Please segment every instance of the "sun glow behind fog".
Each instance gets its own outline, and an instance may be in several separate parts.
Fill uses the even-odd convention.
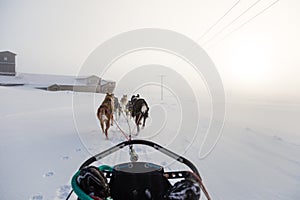
[[[237,84],[250,87],[264,84],[270,77],[269,75],[273,64],[272,53],[272,41],[268,39],[261,40],[257,38],[251,40],[247,39],[247,40],[240,39],[233,42],[229,49],[227,53],[227,57],[229,68],[229,72],[235,84]]]

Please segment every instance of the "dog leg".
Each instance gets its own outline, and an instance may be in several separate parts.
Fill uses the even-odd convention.
[[[102,122],[100,122],[101,127],[103,134],[104,132],[104,123]]]
[[[106,121],[106,125],[105,134],[107,140],[108,138],[108,131],[110,123],[110,120],[108,120]]]
[[[140,131],[140,128],[138,124],[137,126],[137,134],[136,134],[137,136]]]
[[[113,124],[114,118],[112,113],[111,118],[111,126],[113,126]]]
[[[142,126],[144,129],[145,125],[146,117],[144,115],[143,118],[143,126]]]
[[[104,132],[104,123],[101,115],[98,116],[98,117],[103,134]]]
[[[140,124],[140,122],[141,118],[140,120],[141,115],[137,115],[139,116],[136,116],[135,120],[137,128],[137,136],[140,131],[140,126],[139,128]]]

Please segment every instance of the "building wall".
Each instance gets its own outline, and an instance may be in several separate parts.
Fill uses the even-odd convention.
[[[88,92],[95,93],[99,93],[101,90],[100,86],[96,85],[94,86],[74,86],[73,91],[80,92]]]
[[[68,91],[83,92],[100,93],[104,93],[108,92],[112,93],[115,87],[115,84],[113,83],[109,83],[107,84],[102,86],[98,85],[91,86],[87,85],[74,85],[76,86],[70,85],[59,85],[55,84],[50,86],[46,88],[49,91]]]
[[[108,93],[106,92],[112,93],[114,91],[116,84],[115,82],[107,82],[106,84],[102,85],[101,86],[101,93]]]
[[[74,87],[73,85],[59,85],[56,84],[52,85],[48,87],[47,86],[47,90],[52,91],[73,91]]]
[[[15,65],[15,54],[11,52],[6,51],[4,52],[0,52],[0,74],[9,75],[14,75],[16,74]]]

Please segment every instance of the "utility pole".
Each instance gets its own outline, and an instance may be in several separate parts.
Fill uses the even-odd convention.
[[[166,76],[164,75],[159,75],[161,79],[161,100],[163,100],[163,78]]]

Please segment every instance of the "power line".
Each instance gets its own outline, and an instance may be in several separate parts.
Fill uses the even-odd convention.
[[[164,75],[159,75],[161,79],[161,100],[163,100],[163,78],[166,76]]]
[[[225,26],[219,31],[215,34],[208,40],[203,43],[202,45],[204,45],[208,43],[221,33],[227,28],[235,22],[246,13],[257,4],[262,0],[258,0],[256,1],[249,7],[245,10],[237,17]]]
[[[226,15],[230,12],[231,12],[231,10],[239,4],[241,0],[238,0],[225,14],[221,17],[212,25],[197,39],[197,41],[202,39],[206,34],[207,36],[207,33],[213,29],[223,18],[225,18]]]
[[[275,1],[266,7],[255,15],[242,24],[238,27],[229,33],[224,36],[223,38],[213,45],[214,46],[225,39],[233,33],[237,31],[257,17],[262,14],[267,10],[271,8],[273,6],[281,0],[277,0]]]

